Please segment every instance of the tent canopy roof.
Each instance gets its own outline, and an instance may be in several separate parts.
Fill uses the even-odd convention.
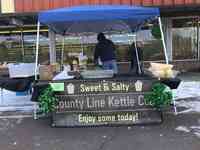
[[[105,24],[108,25],[112,26],[114,24],[126,24],[132,30],[133,30],[138,26],[146,21],[154,19],[160,15],[159,8],[145,7],[134,6],[120,5],[82,5],[84,6],[79,6],[67,8],[63,8],[45,11],[39,13],[38,20],[41,23],[47,25],[51,28],[56,32],[61,33],[63,34],[67,32],[71,33],[78,32],[98,32],[103,30],[107,30]]]

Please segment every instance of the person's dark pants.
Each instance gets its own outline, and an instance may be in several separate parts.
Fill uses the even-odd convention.
[[[130,72],[133,73],[138,74],[139,76],[140,73],[139,72],[138,63],[133,61],[131,61],[131,67]],[[140,62],[140,67],[141,73],[142,75],[143,73],[143,64],[144,63]]]

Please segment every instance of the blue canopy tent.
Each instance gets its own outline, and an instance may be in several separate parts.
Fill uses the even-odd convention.
[[[159,9],[157,8],[144,7],[121,5],[91,5],[89,6],[81,6],[66,8],[57,9],[41,12],[39,13],[38,20],[37,34],[36,55],[36,62],[35,73],[37,72],[38,64],[39,35],[40,24],[44,24],[48,26],[52,30],[56,33],[64,35],[70,33],[77,33],[92,32],[96,33],[105,31],[106,30],[122,30],[126,29],[130,31],[136,31],[137,28],[146,22],[154,19],[158,19],[160,25],[162,40],[164,48],[164,52],[166,60],[166,64],[168,61],[162,28]],[[139,63],[138,61],[139,69],[140,67]],[[137,57],[138,60],[138,54]],[[37,80],[37,76],[36,77]]]
[[[106,24],[119,21],[123,21],[124,22],[133,30],[139,25],[145,22],[145,21],[154,19],[159,16],[159,10],[160,9],[156,8],[136,7],[120,5],[96,5],[92,6],[81,6],[68,8],[64,8],[47,11],[39,13],[38,19],[40,23],[47,25],[56,32],[62,34],[63,34],[68,31],[69,32],[99,32],[98,29],[103,29],[104,25]],[[76,31],[69,31],[71,30],[69,29],[78,24],[82,24],[80,26],[76,26]],[[88,28],[86,26],[92,27],[93,28]]]

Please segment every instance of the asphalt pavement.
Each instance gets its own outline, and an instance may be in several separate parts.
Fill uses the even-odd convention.
[[[9,118],[3,117],[0,120],[0,150],[135,150],[200,150],[200,113],[192,113],[175,115],[172,113],[165,113],[164,116],[164,122],[159,125],[133,126],[111,127],[80,128],[53,128],[50,126],[51,122],[50,118],[42,118],[35,120],[31,117],[26,116],[25,118],[21,118],[24,116],[17,116]]]

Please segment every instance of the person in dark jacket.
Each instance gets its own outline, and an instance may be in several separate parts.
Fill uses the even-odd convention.
[[[133,72],[137,74],[142,74],[143,72],[142,63],[143,59],[143,55],[141,47],[141,43],[137,43],[137,45],[135,45],[135,42],[133,42],[130,48],[131,65],[131,72]],[[139,61],[140,69],[141,72],[139,72],[138,61]],[[137,53],[136,52],[138,52],[138,58],[139,60],[137,60],[137,55],[136,55]],[[136,51],[136,47],[134,46],[137,46],[137,51]]]
[[[95,48],[94,57],[95,64],[98,64],[98,59],[100,58],[101,61],[103,66],[103,69],[107,70],[108,69],[113,70],[115,74],[118,72],[117,63],[116,64],[115,46],[113,42],[111,40],[107,39],[106,38],[104,34],[103,33],[99,33],[97,37],[98,42]]]

